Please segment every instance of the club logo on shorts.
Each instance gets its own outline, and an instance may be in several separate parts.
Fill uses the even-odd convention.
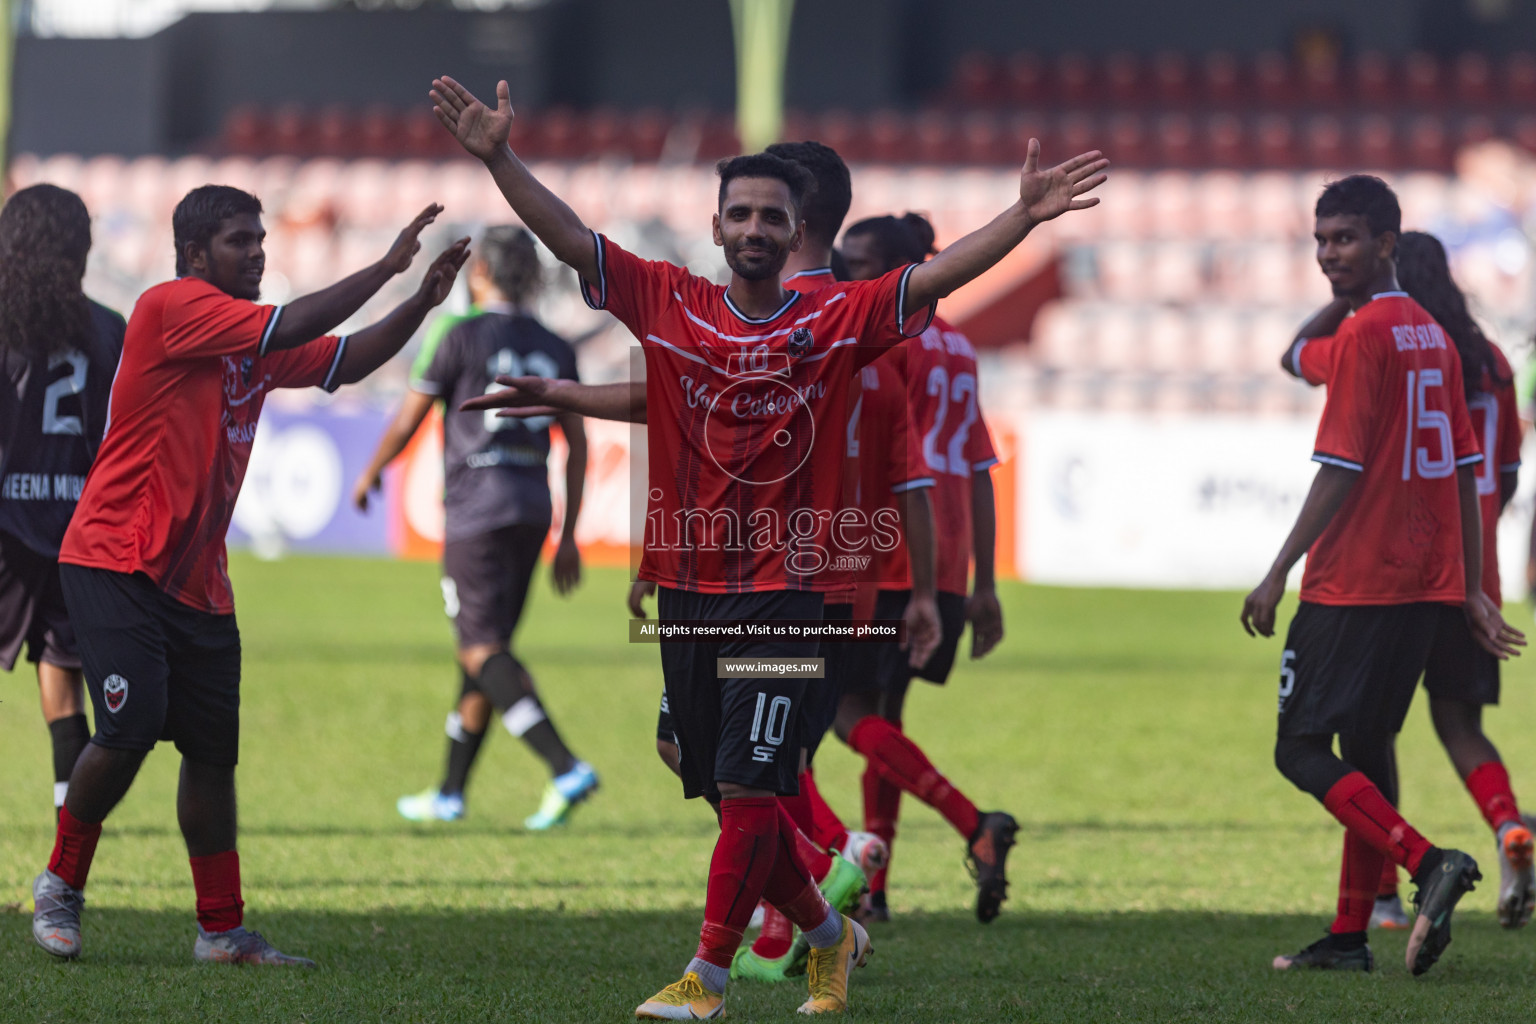
[[[811,351],[814,343],[812,332],[807,328],[802,326],[794,329],[789,336],[787,350],[791,357],[798,358],[805,356]]]
[[[128,693],[128,681],[123,677],[113,673],[107,677],[103,684],[104,701],[109,712],[116,713],[124,706]]]

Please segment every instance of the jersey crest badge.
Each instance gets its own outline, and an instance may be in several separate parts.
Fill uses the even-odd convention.
[[[794,329],[789,336],[787,346],[788,354],[793,358],[800,358],[810,353],[814,343],[812,332],[807,328],[803,326]]]
[[[250,357],[245,357],[240,360],[239,370],[242,384],[248,388],[251,382],[254,364],[254,360]]]
[[[123,677],[116,674],[111,674],[103,681],[103,692],[104,702],[110,713],[117,714],[125,704],[128,693],[128,681]]]

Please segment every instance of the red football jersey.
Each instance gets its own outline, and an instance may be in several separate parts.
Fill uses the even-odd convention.
[[[639,259],[603,236],[596,236],[599,281],[583,283],[588,305],[612,312],[642,342],[646,359],[649,476],[644,549],[638,577],[687,591],[733,593],[789,589],[828,592],[841,586],[837,565],[851,539],[845,530],[834,538],[833,521],[840,507],[850,375],[885,350],[928,326],[932,309],[902,320],[909,266],[871,282],[833,283],[810,293],[792,293],[780,309],[762,320],[743,316],[723,288],[670,263]]]
[[[1301,594],[1304,601],[1330,605],[1382,605],[1421,602],[1461,603],[1466,598],[1456,468],[1483,461],[1464,397],[1462,371],[1455,347],[1439,325],[1404,292],[1379,293],[1344,322],[1334,336],[1306,341],[1295,354],[1296,364],[1308,382],[1327,385],[1327,397],[1315,444],[1314,461],[1358,472],[1362,475],[1331,522],[1308,553]]]
[[[1478,469],[1477,480],[1483,527],[1483,566],[1482,583],[1484,591],[1495,603],[1503,604],[1497,552],[1497,525],[1502,510],[1500,474],[1517,472],[1521,463],[1520,453],[1522,437],[1512,370],[1502,350],[1492,345],[1498,380],[1486,372],[1479,390],[1468,403],[1470,416],[1485,457]]]
[[[108,426],[62,546],[59,561],[127,573],[144,572],[165,592],[186,605],[217,614],[233,613],[233,596],[227,572],[225,536],[247,465],[266,392],[272,388],[321,386],[334,391],[346,340],[328,336],[293,349],[268,353],[265,349],[281,310],[238,299],[197,278],[183,278],[151,287],[139,299],[130,318],[109,405]]]
[[[969,570],[973,552],[972,495],[974,473],[987,471],[998,462],[989,431],[980,410],[976,357],[969,339],[938,317],[920,337],[903,343],[901,349],[908,357],[906,372],[908,395],[916,427],[919,454],[937,482],[930,496],[934,509],[937,567],[936,590],[965,596],[969,591]],[[907,578],[908,554],[904,545],[890,553],[881,574],[882,580]]]

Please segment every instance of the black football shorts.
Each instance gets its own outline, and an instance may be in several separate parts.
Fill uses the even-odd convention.
[[[508,646],[524,607],[531,581],[548,533],[548,524],[515,524],[444,544],[442,562],[445,611],[453,622],[460,648],[483,645]]]
[[[717,673],[717,658],[815,658],[819,653],[816,639],[800,642],[747,639],[716,642],[661,642],[660,647],[668,710],[680,753],[680,770],[686,798],[703,796],[716,803],[720,798],[718,783],[725,782],[784,795],[797,794],[801,728],[799,708],[808,679],[775,677],[720,679]],[[800,590],[718,595],[695,593],[662,586],[658,587],[658,618],[676,621],[821,620],[823,608],[822,594]]]
[[[806,687],[800,715],[801,735],[801,746],[807,750],[808,763],[813,760],[821,742],[834,723],[842,691],[842,682],[856,648],[871,644],[825,639],[820,644],[819,655],[824,661],[824,678],[804,680]],[[828,603],[824,606],[823,622],[851,623],[853,616],[853,604]]]
[[[944,685],[952,668],[966,624],[965,614],[966,596],[938,591],[936,598],[942,631],[939,645],[926,663],[915,672],[910,666],[907,652],[895,642],[865,643],[857,644],[848,668],[845,692],[879,692],[903,696],[913,676],[938,685]],[[899,620],[904,617],[911,590],[894,591],[880,590],[877,595],[874,613],[875,620]]]
[[[25,645],[28,661],[35,663],[41,661],[67,669],[80,669],[80,663],[75,634],[70,622],[59,581],[58,562],[36,552],[9,534],[0,532],[0,669],[12,670]]]
[[[1280,667],[1278,733],[1281,737],[1342,734],[1395,735],[1401,728],[1437,634],[1445,604],[1425,603],[1382,606],[1333,606],[1302,602],[1289,627]]]
[[[674,727],[666,692],[664,687],[660,700],[656,735],[658,740],[676,745],[677,741]]]
[[[1480,646],[1474,639],[1463,610],[1453,606],[1443,606],[1434,644],[1430,651],[1424,677],[1424,686],[1432,698],[1454,700],[1480,705],[1498,705],[1500,695],[1500,663],[1498,658]]]
[[[173,741],[178,751],[190,760],[213,765],[234,765],[238,762],[241,647],[235,616],[210,613],[187,606],[161,591],[146,575],[61,564],[60,577],[69,612],[76,629],[85,678],[94,709],[95,743],[106,748],[148,751],[161,739]]]

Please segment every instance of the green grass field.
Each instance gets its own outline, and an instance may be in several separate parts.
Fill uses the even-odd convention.
[[[442,720],[457,684],[433,565],[327,559],[260,563],[241,557],[233,564],[245,645],[241,843],[248,925],[322,965],[312,973],[194,965],[191,879],[174,819],[175,750],[162,746],[106,828],[90,883],[82,961],[58,964],[30,942],[30,884],[52,847],[48,745],[29,674],[0,677],[0,744],[6,769],[0,803],[0,1021],[618,1021],[679,971],[695,946],[714,820],[701,802],[687,803],[652,751],[660,672],[655,648],[626,644],[621,574],[595,571],[569,602],[539,590],[517,640],[566,739],[603,774],[603,790],[557,835],[521,832],[545,780],[539,764],[504,732],[489,740],[472,781],[470,817],[457,825],[415,826],[396,818],[394,798],[436,782],[442,764]],[[1317,937],[1332,915],[1340,831],[1313,801],[1290,788],[1270,765],[1278,641],[1250,641],[1235,622],[1240,600],[1231,594],[1118,592],[1009,586],[1004,596],[1010,636],[988,661],[960,665],[946,691],[920,685],[909,702],[908,729],[979,806],[1008,808],[1023,825],[1012,863],[1013,897],[993,926],[975,923],[960,842],[933,811],[907,800],[892,875],[893,924],[873,930],[876,956],[854,979],[853,1016],[869,1021],[1464,1021],[1529,1020],[1536,989],[1536,932],[1505,934],[1493,920],[1490,882],[1464,901],[1451,951],[1426,978],[1407,975],[1401,935],[1377,936],[1374,976],[1276,975],[1268,961]],[[1399,747],[1406,813],[1435,841],[1472,850],[1496,880],[1491,838],[1416,707]],[[1536,797],[1536,697],[1529,663],[1506,672],[1506,704],[1490,718],[1518,789]],[[788,1019],[804,989],[734,984],[727,1011],[736,1020]],[[847,819],[856,820],[858,760],[831,740],[820,758],[821,789]]]

